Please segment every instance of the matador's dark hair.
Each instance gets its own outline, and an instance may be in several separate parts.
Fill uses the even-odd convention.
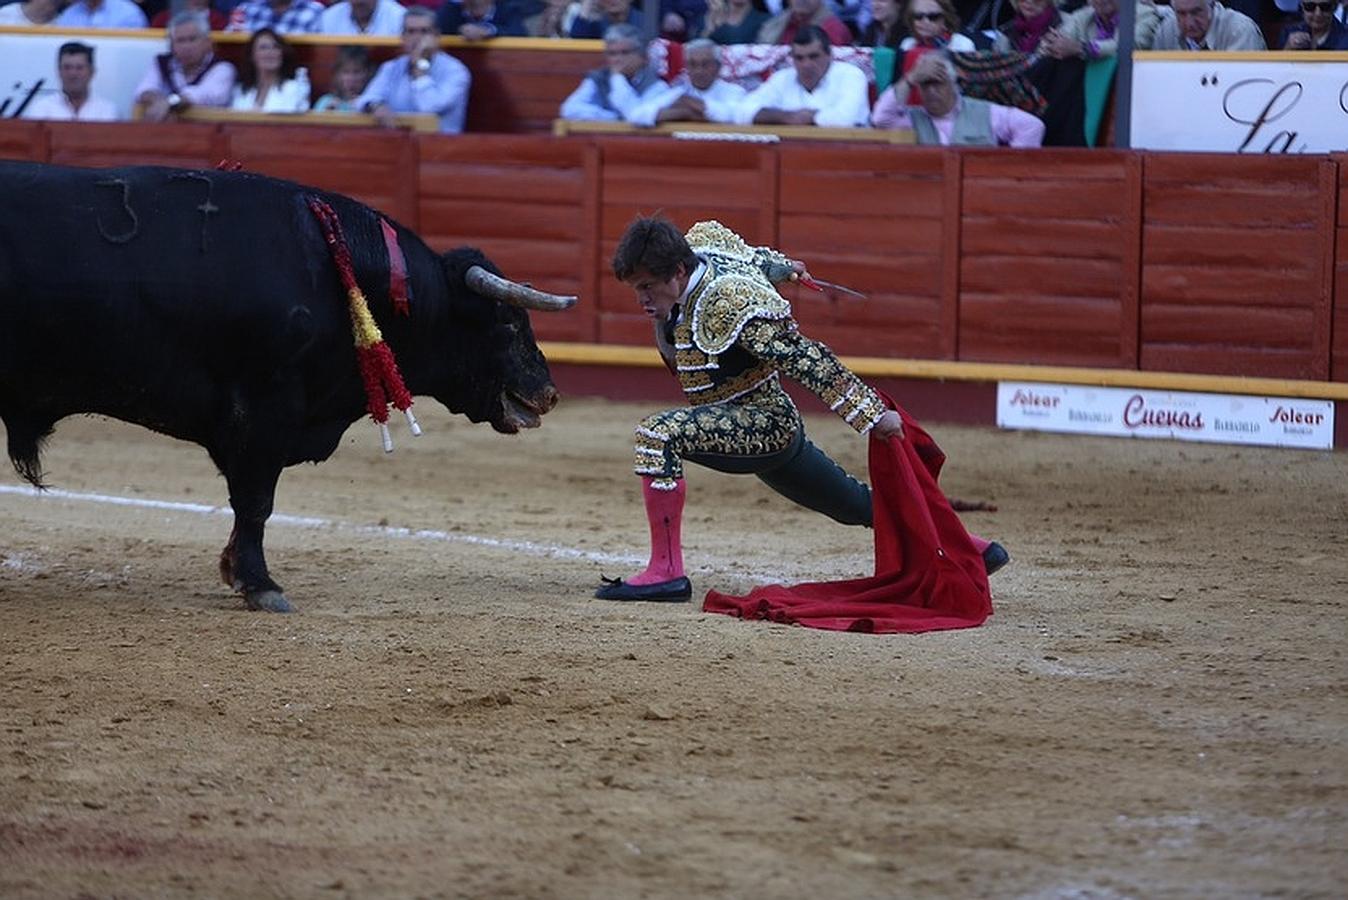
[[[657,215],[650,217],[638,217],[626,229],[619,242],[612,261],[613,272],[620,281],[626,281],[639,271],[647,271],[656,278],[665,279],[672,278],[681,262],[689,272],[697,266],[697,260],[681,232],[665,217]]]

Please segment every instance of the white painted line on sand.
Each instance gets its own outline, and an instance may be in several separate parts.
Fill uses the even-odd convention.
[[[268,520],[268,526],[277,524],[312,529],[327,529],[360,535],[376,535],[433,542],[455,543],[503,550],[540,557],[574,559],[614,565],[638,565],[646,560],[630,554],[614,554],[538,542],[506,539],[432,529],[415,529],[397,526],[363,525],[319,517],[274,513]],[[0,495],[15,495],[40,500],[53,499],[211,516],[232,517],[234,512],[227,507],[206,504],[50,489],[40,491],[30,486],[0,485]]]

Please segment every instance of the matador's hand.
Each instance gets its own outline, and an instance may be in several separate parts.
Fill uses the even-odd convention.
[[[896,437],[901,441],[904,437],[904,430],[901,416],[894,410],[887,410],[875,424],[870,431],[871,438],[886,440],[892,437]]]

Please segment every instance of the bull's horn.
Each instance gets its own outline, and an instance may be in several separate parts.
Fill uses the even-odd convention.
[[[557,295],[541,291],[498,276],[479,266],[472,266],[466,272],[465,281],[469,288],[484,296],[492,297],[513,306],[544,311],[558,311],[568,309],[577,302],[577,297]]]

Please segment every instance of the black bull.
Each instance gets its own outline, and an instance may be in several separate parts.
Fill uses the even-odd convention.
[[[309,200],[319,200],[334,209],[351,252],[352,269],[411,395],[431,396],[455,412],[507,434],[536,425],[558,398],[524,308],[561,309],[575,302],[504,281],[481,252],[466,247],[438,256],[411,232],[391,222],[406,268],[408,315],[395,314],[390,298],[390,258],[380,214],[348,198],[253,174],[152,168],[87,170],[6,162],[0,165],[0,416],[7,431],[9,455],[21,476],[41,487],[40,447],[61,418],[95,412],[202,445],[227,481],[235,527],[220,561],[221,574],[255,609],[288,610],[290,605],[265,565],[263,534],[283,467],[327,459],[348,427],[366,412],[366,395],[358,368],[346,291]]]

